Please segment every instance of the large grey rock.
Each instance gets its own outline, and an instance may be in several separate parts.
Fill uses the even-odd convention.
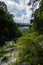
[[[23,62],[19,64],[17,65],[32,65],[28,62]]]

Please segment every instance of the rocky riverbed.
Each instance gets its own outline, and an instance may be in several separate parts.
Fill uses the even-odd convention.
[[[18,52],[11,49],[11,50],[9,49],[9,50],[6,50],[7,51],[6,54],[4,56],[8,57],[9,58],[3,61],[2,61],[3,57],[0,58],[0,65],[8,65],[10,62],[15,62],[18,54]],[[9,50],[10,50],[10,51]],[[5,51],[4,51],[5,52]]]

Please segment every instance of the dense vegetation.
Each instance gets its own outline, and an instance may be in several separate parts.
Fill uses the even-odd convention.
[[[0,45],[3,44],[5,41],[10,40],[17,37],[20,36],[19,34],[21,33],[19,32],[18,27],[16,23],[15,24],[13,19],[13,15],[12,14],[9,14],[9,12],[8,11],[6,11],[7,6],[5,4],[3,6],[1,4],[3,4],[3,3],[0,3]],[[2,7],[1,7],[2,6]]]
[[[17,64],[21,63],[21,62],[30,62],[31,63],[31,65],[43,65],[43,0],[39,1],[39,0],[30,0],[29,5],[32,5],[32,8],[31,8],[33,13],[32,15],[33,18],[30,21],[32,23],[32,27],[31,26],[30,33],[29,34],[26,34],[17,41],[16,45],[18,46],[16,47],[18,50],[20,52],[18,53],[19,55],[18,55],[18,58],[16,62],[17,62]],[[37,9],[37,7],[36,6],[39,3],[39,8]],[[38,3],[36,4],[36,2],[38,1]],[[35,7],[36,7],[36,10]],[[40,2],[40,3],[39,2]],[[36,4],[36,5],[35,4]],[[35,5],[35,6],[34,5]]]
[[[32,5],[32,8],[31,8],[33,13],[32,15],[33,18],[30,21],[32,23],[32,27],[29,29],[29,32],[26,30],[28,33],[24,35],[25,30],[23,31],[23,36],[19,38],[19,40],[18,39],[15,45],[11,46],[11,45],[8,44],[5,48],[8,47],[9,48],[10,45],[10,48],[12,47],[13,48],[15,46],[14,50],[15,49],[15,51],[17,51],[17,56],[16,57],[17,57],[16,61],[15,62],[11,62],[9,65],[18,65],[19,63],[21,63],[21,62],[29,62],[31,65],[43,65],[43,0],[40,1],[40,0],[30,0],[28,5],[30,6],[30,5]],[[1,26],[1,29],[0,30],[1,30],[1,33],[0,33],[1,34],[0,37],[2,41],[6,40],[11,38],[16,37],[18,36],[18,29],[17,29],[17,25],[14,23],[12,16],[10,14],[2,9],[2,8],[0,8],[0,12],[2,12],[2,13],[0,13],[0,16],[1,18],[0,18],[0,23],[1,25],[0,25]],[[8,59],[8,56],[7,57],[6,56],[3,56],[2,60]],[[37,9],[37,6],[36,6],[39,3],[39,8]],[[4,24],[3,26],[2,24]],[[35,7],[36,7],[36,10]],[[36,3],[37,2],[37,4]],[[34,6],[34,5],[36,5]],[[5,22],[3,23],[3,22]],[[37,1],[38,1],[38,2]],[[40,2],[40,3],[39,2]]]
[[[31,31],[37,31],[39,34],[43,34],[43,0],[40,1],[40,0],[33,0],[33,3],[31,2],[31,3],[33,6],[32,6],[32,9],[33,9],[33,14],[32,14],[32,17],[34,17],[33,19],[31,19],[31,23],[33,23],[33,25],[31,29]],[[36,7],[35,4],[38,1],[37,5],[39,3],[39,8],[34,11],[35,8]],[[40,3],[39,2],[40,2]]]
[[[43,35],[40,35],[36,32],[35,32],[25,35],[18,40],[16,44],[17,45],[16,49],[18,49],[19,53],[18,58],[16,62],[18,63],[16,64],[23,62],[29,62],[33,65],[43,65],[43,45],[42,47],[43,43]]]

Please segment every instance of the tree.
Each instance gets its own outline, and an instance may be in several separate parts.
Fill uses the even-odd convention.
[[[5,3],[0,1],[0,7],[4,8],[3,9],[7,11],[7,7]]]
[[[35,17],[31,21],[33,24],[31,30],[33,30],[33,31],[37,31],[38,33],[43,34],[43,0],[41,0],[42,1],[38,0],[38,2],[40,1],[39,8],[33,11],[32,17]],[[33,0],[32,4],[34,5],[37,2],[37,0]],[[32,10],[34,8],[34,6],[32,6]],[[34,1],[35,1],[35,2]]]
[[[14,22],[13,17],[10,13],[9,15],[9,12],[3,9],[3,7],[0,7],[0,45],[3,45],[5,41],[10,40],[19,36],[19,32],[17,24]]]
[[[31,9],[33,11],[34,9],[36,9],[37,5],[40,3],[40,0],[29,0],[29,3],[28,4],[29,6],[31,6]],[[32,5],[32,6],[31,5]]]

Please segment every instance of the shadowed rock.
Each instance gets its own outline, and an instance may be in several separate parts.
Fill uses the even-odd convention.
[[[24,62],[19,64],[17,65],[32,65],[28,62]]]

